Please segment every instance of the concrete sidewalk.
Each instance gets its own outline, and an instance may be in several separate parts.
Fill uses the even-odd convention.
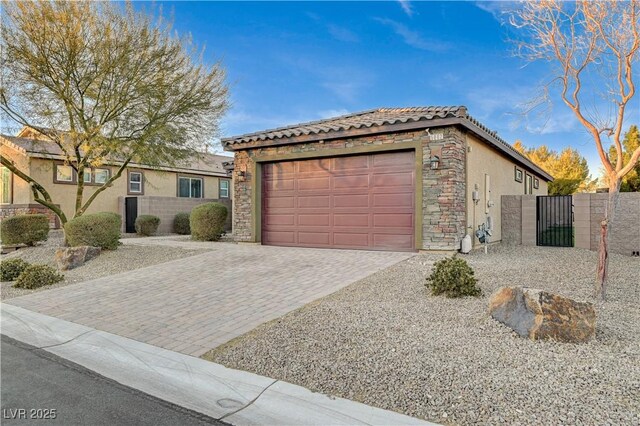
[[[224,366],[77,324],[2,303],[0,307],[1,315],[0,332],[9,337],[45,350],[82,366],[120,383],[169,402],[226,422],[239,425],[269,424],[290,425],[433,425],[429,422],[347,400],[312,392],[305,388],[243,371],[229,369]]]

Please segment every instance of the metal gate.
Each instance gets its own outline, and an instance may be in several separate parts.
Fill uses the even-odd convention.
[[[137,218],[138,209],[137,206],[137,201],[138,201],[137,197],[125,197],[125,233],[136,233],[135,226],[135,222]]]
[[[574,247],[574,232],[572,195],[566,196],[537,196],[536,200],[537,208],[537,212],[536,216],[537,222],[536,228],[537,232],[537,246]]]

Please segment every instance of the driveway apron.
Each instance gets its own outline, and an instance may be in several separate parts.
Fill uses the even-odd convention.
[[[251,330],[260,324],[274,319],[413,255],[408,253],[295,248],[221,243],[209,243],[210,252],[161,264],[68,286],[10,299],[6,303],[193,356],[198,356],[215,347]],[[157,240],[158,244],[166,245],[167,241]],[[136,240],[133,244],[146,244]]]

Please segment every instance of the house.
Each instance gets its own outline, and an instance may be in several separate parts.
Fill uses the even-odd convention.
[[[224,149],[234,153],[234,236],[238,241],[287,246],[385,250],[457,250],[465,234],[472,235],[482,225],[492,230],[491,242],[501,241],[501,194],[547,194],[547,184],[553,177],[516,151],[496,134],[469,115],[465,106],[446,107],[383,108],[222,139]]]
[[[188,163],[174,167],[152,167],[142,164],[130,163],[123,175],[97,197],[88,209],[88,213],[105,211],[121,214],[123,218],[123,231],[135,233],[134,224],[136,216],[143,214],[152,214],[161,217],[159,233],[171,233],[174,216],[180,212],[188,212],[195,206],[204,202],[217,201],[227,204],[231,210],[232,189],[230,176],[223,166],[223,162],[230,161],[231,157],[204,153]],[[31,129],[25,128],[16,136],[0,135],[2,155],[13,161],[19,168],[45,187],[54,202],[60,206],[68,218],[72,218],[75,210],[77,176],[73,168],[65,162],[60,148],[52,142],[37,136]],[[49,215],[53,229],[60,226],[58,218],[47,208],[37,203],[28,183],[16,176],[6,167],[1,167],[0,211],[2,218],[23,213],[43,213]],[[117,171],[119,164],[115,163],[92,167],[84,176],[85,182],[84,201]],[[232,222],[229,217],[229,229]]]

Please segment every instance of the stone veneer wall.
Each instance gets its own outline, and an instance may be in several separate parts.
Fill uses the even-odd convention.
[[[527,195],[504,195],[502,199],[502,211],[503,243],[508,244],[536,245],[535,233],[536,229],[535,196]],[[620,193],[619,202],[614,219],[610,225],[609,248],[611,252],[632,256],[632,252],[640,252],[640,193]],[[608,197],[605,192],[595,194],[575,194],[573,197],[574,213],[575,247],[597,251],[600,240],[600,223],[604,218],[604,214]]]
[[[199,205],[210,202],[219,202],[226,205],[228,209],[228,215],[225,229],[231,230],[232,221],[231,217],[232,213],[232,203],[230,199],[204,199],[173,197],[151,196],[138,196],[138,215],[154,215],[160,217],[160,222],[158,230],[158,234],[164,234],[173,233],[173,221],[177,213],[184,212],[190,213],[193,208]],[[119,204],[121,213],[123,220],[123,231],[125,226],[124,197],[119,197]]]
[[[465,233],[466,220],[465,209],[465,154],[466,144],[464,134],[454,127],[431,129],[431,134],[443,134],[442,140],[432,141],[424,130],[349,138],[325,141],[324,143],[314,142],[262,148],[248,144],[246,149],[235,152],[234,173],[234,221],[233,228],[236,241],[252,242],[259,241],[260,236],[253,235],[252,198],[252,180],[256,169],[254,158],[286,154],[317,152],[329,149],[345,149],[346,155],[349,148],[409,142],[420,142],[423,149],[422,184],[422,244],[419,248],[431,250],[454,250],[459,248],[460,242]],[[440,167],[436,170],[430,170],[430,159],[432,154],[440,156]],[[245,177],[240,176],[240,172],[245,172]]]
[[[36,203],[32,204],[9,204],[0,206],[0,219],[4,219],[10,217],[23,214],[44,214],[48,216],[49,220],[49,225],[51,229],[56,229],[60,228],[60,222],[58,217],[48,208],[39,204]]]

